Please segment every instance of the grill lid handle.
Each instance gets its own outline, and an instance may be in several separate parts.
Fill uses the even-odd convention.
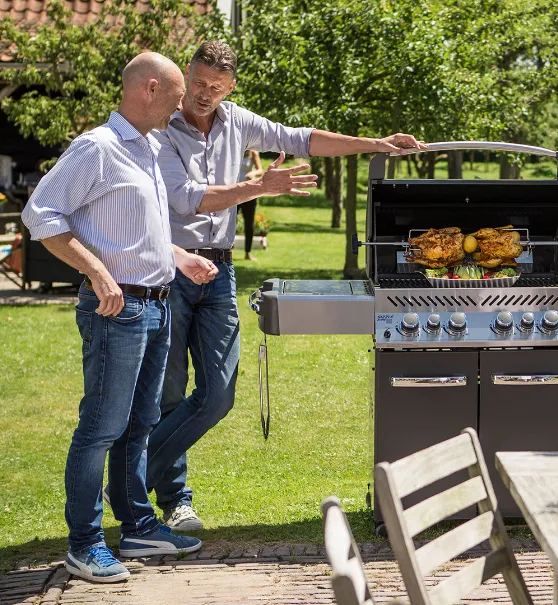
[[[451,141],[449,142],[439,142],[429,143],[427,150],[408,149],[408,153],[423,153],[431,151],[452,150],[494,150],[521,153],[528,153],[534,155],[546,156],[558,159],[558,152],[556,151],[544,148],[520,144],[500,142],[482,141]],[[400,155],[396,153],[389,153],[394,156]]]

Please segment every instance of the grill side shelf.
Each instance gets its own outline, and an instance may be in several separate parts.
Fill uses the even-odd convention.
[[[259,315],[258,321],[260,330],[266,334],[274,335],[291,334],[373,334],[375,317],[374,312],[374,296],[369,280],[283,280],[276,278],[265,281],[261,289],[251,297],[251,306]]]

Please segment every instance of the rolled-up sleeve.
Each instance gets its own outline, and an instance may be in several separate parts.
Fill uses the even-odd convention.
[[[236,118],[240,121],[242,130],[247,133],[247,148],[263,152],[268,151],[283,152],[299,157],[309,157],[310,138],[313,128],[292,128],[269,120],[243,108],[235,106]]]
[[[196,214],[207,188],[207,184],[200,184],[190,179],[186,168],[178,152],[166,133],[162,131],[153,131],[152,133],[157,139],[161,145],[158,157],[158,162],[166,188],[169,204],[178,214],[187,216]]]
[[[91,201],[91,193],[97,183],[101,182],[103,169],[102,162],[102,151],[94,137],[88,134],[76,138],[58,160],[55,166],[41,179],[22,212],[22,220],[29,230],[33,240],[41,240],[71,231],[68,217],[79,208]]]

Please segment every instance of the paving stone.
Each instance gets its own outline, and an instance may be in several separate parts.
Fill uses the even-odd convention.
[[[266,559],[272,558],[276,556],[274,548],[267,546],[265,546],[260,552],[258,557],[262,559]]]
[[[286,557],[291,556],[291,547],[289,546],[280,546],[275,549],[275,555],[278,557]]]

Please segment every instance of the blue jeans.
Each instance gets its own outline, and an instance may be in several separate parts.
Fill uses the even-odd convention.
[[[101,494],[106,455],[109,451],[108,465],[111,505],[116,519],[121,521],[121,533],[148,534],[159,526],[148,497],[145,482],[148,433],[160,418],[160,404],[165,366],[170,345],[170,313],[168,303],[124,295],[125,305],[118,317],[103,317],[94,312],[100,303],[94,293],[82,284],[76,309],[76,320],[82,339],[84,394],[79,407],[79,421],[70,446],[65,473],[66,495],[66,520],[69,527],[69,545],[71,551],[77,552],[105,539],[101,523],[103,510]]]
[[[165,378],[161,407],[162,419],[150,435],[148,450],[147,487],[156,490],[158,505],[165,511],[182,504],[192,505],[192,490],[186,486],[187,460],[185,452],[230,411],[233,405],[240,351],[239,324],[236,296],[236,280],[232,263],[216,263],[219,271],[214,281],[198,286],[177,270],[169,298],[172,311],[171,345]],[[195,375],[195,388],[187,398],[185,394],[189,378],[188,348],[191,356]]]

